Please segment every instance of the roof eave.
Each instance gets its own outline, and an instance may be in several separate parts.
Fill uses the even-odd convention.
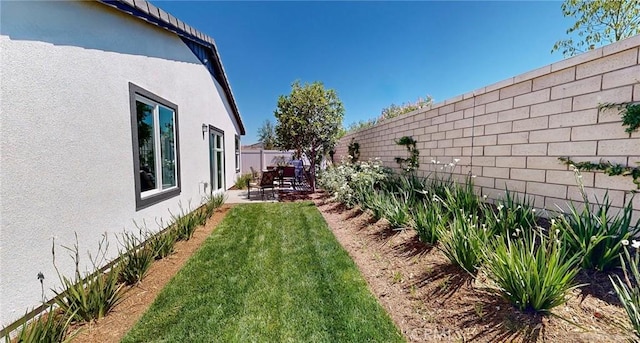
[[[161,28],[209,49],[214,57],[214,62],[220,71],[222,78],[222,86],[229,102],[234,116],[238,124],[239,132],[241,135],[245,135],[246,131],[225,71],[215,42],[211,37],[191,27],[169,13],[157,7],[145,0],[97,0],[97,1]]]

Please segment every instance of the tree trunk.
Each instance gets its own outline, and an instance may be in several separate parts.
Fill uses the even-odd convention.
[[[315,186],[316,182],[315,168],[316,170],[316,152],[313,148],[310,152],[309,156],[310,162],[310,184],[312,192],[315,193],[316,189]]]

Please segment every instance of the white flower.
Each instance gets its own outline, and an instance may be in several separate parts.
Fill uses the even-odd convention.
[[[487,199],[488,197],[489,196],[485,194],[484,196],[483,194],[483,199]]]
[[[455,161],[453,162],[457,163],[461,160],[457,158],[453,160]]]
[[[471,178],[475,178],[478,176],[476,175],[471,175]]]
[[[436,164],[436,160],[432,159],[431,162],[432,164]]]
[[[632,247],[638,249],[640,249],[640,241],[634,240],[632,242]]]
[[[436,161],[436,164],[440,164],[441,162],[440,161]]]
[[[621,244],[625,246],[628,246],[629,245],[629,241],[627,240],[621,240]]]
[[[453,163],[449,163],[448,165],[449,167],[453,167],[456,165]]]
[[[532,208],[532,212],[535,213],[536,211],[535,207],[533,210]]]
[[[560,230],[558,229],[555,230],[556,235],[558,235],[560,232]]]

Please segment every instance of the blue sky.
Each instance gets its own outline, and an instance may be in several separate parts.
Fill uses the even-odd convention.
[[[562,2],[537,1],[525,2],[514,1],[492,2],[478,1],[464,2],[246,2],[155,1],[155,4],[215,39],[247,131],[242,144],[257,142],[257,131],[266,118],[275,123],[274,112],[279,94],[289,94],[291,82],[298,79],[304,82],[322,81],[326,87],[335,89],[345,106],[344,125],[378,116],[383,108],[395,103],[412,102],[428,94],[437,102],[563,59],[561,53],[549,53],[556,40],[565,38],[565,31],[572,23],[571,18],[563,18],[560,7]]]

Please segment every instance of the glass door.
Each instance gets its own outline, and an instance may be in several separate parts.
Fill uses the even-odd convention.
[[[224,149],[224,132],[214,127],[210,126],[209,130],[210,134],[209,138],[210,158],[210,175],[212,188],[212,192],[225,188]]]

